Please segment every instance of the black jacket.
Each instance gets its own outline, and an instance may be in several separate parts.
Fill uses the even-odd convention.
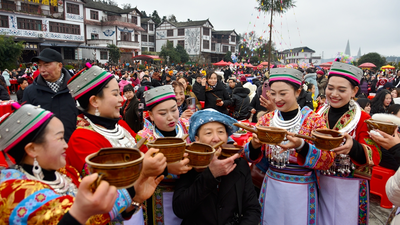
[[[243,120],[248,118],[250,113],[250,99],[248,95],[250,92],[250,90],[246,88],[241,87],[237,87],[233,89],[232,102],[234,107],[235,106],[234,112],[239,112],[239,116],[237,117],[234,116],[235,119],[239,120]],[[232,114],[235,115],[235,114],[236,113]]]
[[[300,94],[297,100],[298,103],[301,109],[302,108],[305,106],[309,106],[308,107],[313,110],[314,109],[313,104],[312,93],[308,92],[303,89],[302,89]]]
[[[9,97],[8,90],[2,85],[0,85],[0,100],[10,100],[10,95]]]
[[[70,73],[64,68],[60,71],[64,74],[64,79],[62,84],[58,92],[56,93],[49,87],[41,75],[37,76],[33,83],[27,87],[24,91],[22,102],[26,102],[27,104],[38,105],[42,108],[50,111],[54,113],[56,117],[62,121],[65,130],[64,137],[67,143],[75,128],[76,130],[76,123],[78,112],[75,101],[72,97],[67,86],[67,82],[71,77]]]
[[[256,94],[253,98],[250,104],[249,112],[250,111],[253,109],[257,110],[256,111],[255,115],[257,115],[258,112],[262,111],[266,111],[268,110],[264,107],[260,105],[260,100],[259,100],[262,93],[262,84],[261,86],[257,88]],[[250,122],[257,123],[258,121],[256,116],[253,116],[253,120]]]
[[[203,93],[204,93],[205,89],[205,87],[201,85],[201,84],[196,81],[195,81],[192,87],[192,91],[196,96],[199,101],[205,101],[205,97]]]
[[[24,90],[23,91],[20,87],[16,93],[17,99],[19,104],[20,103],[21,105],[22,101]]]
[[[260,220],[261,210],[253,184],[249,167],[247,163],[244,159],[240,158],[235,161],[237,165],[235,169],[229,174],[225,176],[214,178],[209,168],[200,173],[195,171],[194,169],[183,175],[177,180],[173,197],[173,208],[174,212],[178,217],[183,219],[181,225],[194,225],[198,224],[217,225],[225,225],[232,221],[234,214],[239,214],[239,203],[241,206],[241,211],[242,217],[239,224],[244,225],[253,225],[258,224]]]
[[[232,105],[232,101],[227,92],[223,83],[219,81],[218,80],[216,87],[213,89],[208,91],[202,92],[200,92],[201,98],[198,99],[204,99],[205,103],[205,107],[203,108],[212,108],[222,113],[227,114],[228,114],[228,111],[226,107]],[[216,103],[217,98],[218,98],[222,99],[224,103],[223,106],[217,106]]]
[[[138,98],[134,95],[129,104],[130,105],[127,105],[128,101],[126,101],[120,110],[120,113],[122,117],[133,131],[136,133],[143,129],[143,121],[139,112],[138,108],[139,102]],[[125,107],[126,108],[126,112],[125,109]],[[125,114],[124,113],[125,110]]]
[[[141,83],[141,85],[138,89],[136,93],[136,97],[142,102],[143,99],[144,101],[144,97],[143,95],[145,91],[150,89],[153,88],[152,84],[151,82],[147,80],[143,80]]]
[[[156,79],[152,79],[151,82],[151,86],[155,87],[162,86],[162,85],[161,81]]]

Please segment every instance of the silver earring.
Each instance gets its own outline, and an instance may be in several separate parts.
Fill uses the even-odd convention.
[[[41,180],[43,180],[44,176],[41,168],[37,160],[36,161],[36,156],[34,159],[32,171],[34,176],[38,179]]]
[[[352,109],[355,107],[355,102],[352,98],[349,103],[349,108]]]
[[[100,111],[99,113],[98,108],[96,108],[95,112],[95,116],[100,116]]]

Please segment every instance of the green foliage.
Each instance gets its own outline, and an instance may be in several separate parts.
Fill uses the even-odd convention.
[[[157,26],[161,23],[161,19],[156,10],[155,9],[151,15],[152,20],[154,21],[156,26]]]
[[[146,69],[145,68],[145,65],[139,65],[139,69],[142,70]]]
[[[16,68],[18,59],[19,59],[21,55],[24,48],[24,46],[23,42],[17,42],[19,43],[14,42],[14,38],[12,37],[7,37],[4,35],[0,35],[0,70],[8,69],[12,69]]]
[[[231,59],[232,55],[231,51],[227,51],[224,57],[224,61],[227,62],[232,62],[232,57]]]
[[[147,18],[148,17],[145,11],[141,11],[142,16],[143,18]]]
[[[178,54],[179,54],[180,58],[180,63],[185,63],[189,61],[189,56],[187,52],[184,48],[184,47],[178,44],[175,49]]]
[[[163,45],[161,49],[160,56],[166,60],[167,60],[167,56],[169,56],[169,63],[180,63],[181,61],[180,55],[179,54],[173,46],[173,42],[167,41],[166,45]]]
[[[255,31],[251,31],[251,32],[239,35],[241,39],[241,44],[240,42],[239,48],[238,61],[246,60],[244,61],[248,62],[249,58],[251,61],[251,57],[256,56],[258,57],[257,63],[262,61],[266,61],[268,60],[269,50],[269,45],[267,40],[265,40],[263,36],[258,36]],[[276,61],[277,57],[273,54],[272,57],[271,61]],[[273,42],[271,47],[273,52],[275,51],[275,45]]]
[[[158,56],[158,53],[156,52],[146,51],[142,51],[142,55],[153,55]]]
[[[127,4],[122,4],[122,8],[125,9],[131,9],[132,8],[130,3],[125,3]]]
[[[252,56],[250,59],[250,63],[254,65],[255,64],[259,64],[259,57],[257,56]]]
[[[268,12],[272,11],[271,10],[277,13],[283,13],[287,11],[289,9],[293,7],[295,7],[295,1],[293,0],[257,0],[258,5],[256,8],[263,11]]]
[[[169,21],[173,22],[177,22],[176,16],[173,14],[169,16],[168,19]]]
[[[357,62],[357,65],[360,65],[366,62],[373,63],[375,66],[376,64],[376,69],[380,69],[380,67],[384,66],[386,63],[386,58],[381,56],[380,54],[373,52],[374,53],[369,53],[362,56],[360,58]]]
[[[74,66],[72,65],[66,65],[64,66],[67,70],[74,69]]]
[[[121,54],[120,50],[116,45],[112,44],[108,44],[107,47],[108,47],[109,55],[109,61],[116,64],[118,63],[121,56]]]

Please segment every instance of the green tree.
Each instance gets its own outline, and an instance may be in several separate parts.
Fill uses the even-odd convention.
[[[125,3],[127,4],[122,4],[122,8],[125,9],[131,9],[131,4],[129,3]]]
[[[264,11],[265,13],[269,12],[271,13],[270,22],[269,26],[270,26],[269,48],[270,49],[269,53],[268,62],[270,66],[271,61],[272,49],[272,36],[273,18],[273,14],[276,13],[281,14],[287,11],[290,7],[295,7],[294,0],[257,0],[258,5],[257,9]],[[270,67],[268,66],[268,71],[270,71]]]
[[[108,47],[109,55],[109,61],[116,64],[118,63],[121,56],[121,52],[119,48],[116,45],[112,44],[108,44],[107,47]]]
[[[13,69],[16,67],[18,59],[19,59],[21,55],[24,48],[24,46],[23,42],[19,42],[17,43],[15,42],[13,37],[7,37],[4,35],[0,35],[0,70],[9,69]]]
[[[169,21],[174,22],[178,22],[175,15],[173,14],[169,16],[168,19]]]
[[[243,60],[247,62],[254,56],[258,56],[260,62],[261,61],[267,61],[268,59],[270,50],[268,41],[263,38],[265,37],[261,36],[258,36],[255,31],[251,31],[251,32],[243,34],[239,34],[240,40],[239,48],[238,61],[242,61]],[[273,42],[271,46],[272,52],[276,51],[275,50],[275,45]],[[272,55],[272,59],[270,60],[274,61],[277,59],[276,55]]]
[[[175,49],[175,51],[179,54],[180,58],[180,63],[185,63],[189,61],[189,56],[187,52],[184,48],[184,47],[179,44],[178,44]]]
[[[254,65],[254,64],[258,64],[259,62],[259,57],[257,56],[252,56],[250,59],[250,63]]]
[[[161,23],[161,19],[159,15],[158,14],[157,9],[156,11],[155,9],[151,15],[152,20],[155,22],[156,26],[157,26]]]
[[[141,13],[143,17],[143,18],[147,18],[148,17],[145,11],[141,11]]]
[[[180,55],[179,54],[173,46],[173,42],[167,40],[167,42],[166,44],[162,46],[160,54],[161,57],[167,60],[168,56],[169,58],[168,62],[171,63],[180,63],[181,61]]]
[[[386,59],[379,54],[375,52],[371,52],[373,53],[364,54],[366,55],[361,56],[357,62],[358,65],[360,65],[367,62],[372,63],[376,66],[376,69],[380,69],[380,67],[384,66],[386,63]]]
[[[227,51],[224,57],[224,61],[227,62],[232,62],[232,55],[231,51]]]

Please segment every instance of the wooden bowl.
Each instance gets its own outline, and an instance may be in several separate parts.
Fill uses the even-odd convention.
[[[114,185],[118,188],[127,188],[133,186],[133,184],[138,178],[142,169],[142,163],[144,158],[144,154],[137,149],[131,148],[124,148],[101,148],[98,152],[88,155],[85,160],[88,167],[90,173],[97,173],[102,176],[102,180],[107,181],[110,185]]]
[[[311,132],[312,137],[297,134],[294,136],[313,141],[315,147],[321,150],[327,150],[327,151],[331,150],[340,146],[343,141],[343,137],[341,133],[337,131],[329,129],[325,129],[321,128],[315,130]]]
[[[371,119],[365,120],[366,123],[369,130],[370,131],[374,129],[377,129],[382,131],[383,132],[387,133],[389,135],[393,135],[396,130],[397,130],[398,126],[395,124],[391,122],[387,122]]]
[[[260,126],[256,126],[256,128],[245,125],[241,123],[234,123],[234,125],[249,131],[253,133],[256,133],[260,141],[261,142],[265,144],[277,145],[281,143],[285,138],[287,133],[288,132],[284,129],[273,127]]]
[[[186,150],[185,151],[189,154],[188,157],[190,161],[188,166],[191,166],[195,168],[206,168],[210,163],[214,155],[215,151],[215,149],[211,146],[207,144],[197,143],[193,143],[191,144],[186,146]]]
[[[147,143],[148,148],[154,148],[159,149],[159,152],[163,153],[167,160],[167,163],[171,163],[179,161],[183,159],[183,155],[185,151],[186,146],[186,142],[180,138],[168,137],[166,138],[159,138],[153,142],[151,143]]]
[[[221,152],[221,156],[218,158],[227,158],[237,153],[239,153],[243,150],[243,146],[236,145],[232,144],[223,144],[221,147],[222,151]]]

